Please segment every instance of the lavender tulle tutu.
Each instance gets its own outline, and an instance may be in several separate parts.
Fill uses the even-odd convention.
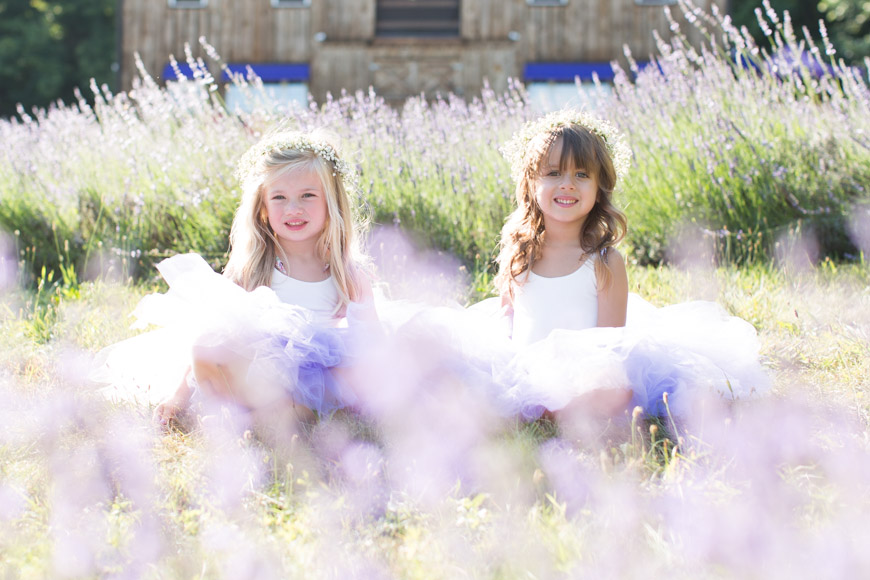
[[[508,341],[498,341],[500,353],[493,359],[491,392],[494,405],[500,413],[532,419],[539,417],[546,411],[558,411],[579,397],[594,390],[628,388],[633,392],[632,407],[639,405],[648,416],[686,417],[699,397],[709,396],[730,401],[752,398],[769,390],[771,381],[759,361],[759,342],[754,328],[744,320],[727,314],[721,306],[712,302],[696,301],[656,308],[636,295],[629,295],[627,325],[621,328],[555,329],[546,338],[521,347]],[[469,308],[482,324],[494,329],[505,324],[498,299],[489,299]],[[665,407],[664,393],[669,393]]]
[[[253,384],[265,377],[279,378],[281,387],[293,401],[321,413],[356,404],[354,395],[330,369],[349,364],[360,341],[355,329],[330,327],[315,323],[312,314],[304,308],[281,302],[270,288],[264,286],[248,292],[214,271],[198,254],[184,254],[165,259],[157,267],[169,286],[168,292],[148,295],[141,300],[133,314],[137,320],[133,327],[146,328],[153,325],[161,328],[111,346],[102,351],[91,377],[111,398],[155,405],[176,389],[189,365],[194,347],[217,347],[229,350],[250,361],[246,371]]]

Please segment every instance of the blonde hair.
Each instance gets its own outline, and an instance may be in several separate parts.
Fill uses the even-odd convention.
[[[584,221],[579,234],[581,248],[587,257],[598,255],[602,258],[595,261],[595,269],[599,290],[609,285],[611,277],[607,262],[607,250],[617,244],[624,237],[627,225],[625,215],[612,204],[612,194],[617,184],[618,175],[608,142],[599,134],[578,123],[569,123],[548,128],[523,142],[524,148],[513,170],[517,180],[516,195],[517,208],[511,213],[502,229],[498,259],[499,271],[495,279],[496,288],[503,295],[513,296],[513,286],[525,272],[529,271],[535,259],[539,258],[543,249],[544,216],[535,198],[535,186],[543,164],[558,139],[563,140],[559,169],[564,171],[570,163],[597,177],[598,187],[596,202]]]
[[[271,134],[249,150],[240,162],[238,173],[242,186],[242,197],[231,227],[230,240],[230,256],[223,274],[247,290],[270,285],[278,256],[287,264],[287,258],[268,222],[265,200],[265,189],[276,179],[298,169],[314,171],[320,179],[325,196],[327,211],[326,224],[317,241],[317,249],[320,256],[328,265],[339,295],[336,311],[349,302],[361,300],[361,277],[365,275],[365,260],[358,247],[358,239],[363,219],[354,219],[355,211],[348,189],[354,190],[355,178],[349,165],[338,156],[337,150],[324,133],[317,131],[311,133],[279,132]]]

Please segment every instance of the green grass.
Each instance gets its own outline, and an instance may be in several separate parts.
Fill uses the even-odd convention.
[[[402,434],[342,414],[323,421],[289,446],[270,446],[248,433],[229,437],[206,426],[160,436],[149,423],[149,410],[110,403],[89,389],[81,362],[101,347],[131,335],[128,313],[150,287],[88,282],[65,286],[46,279],[39,297],[33,292],[6,293],[0,308],[2,418],[0,453],[0,568],[7,577],[103,577],[124,571],[146,578],[331,577],[378,574],[401,578],[546,578],[564,575],[656,576],[731,578],[742,575],[749,563],[761,570],[787,570],[795,564],[780,549],[804,547],[803,572],[824,571],[828,561],[812,556],[823,541],[841,542],[843,561],[858,566],[854,553],[870,506],[860,491],[870,484],[865,468],[870,421],[870,303],[867,267],[824,264],[814,270],[791,274],[768,266],[687,271],[674,268],[630,267],[631,288],[658,306],[689,299],[712,299],[755,324],[776,388],[766,399],[744,403],[674,432],[668,424],[637,420],[567,433],[548,422],[503,425],[463,452],[475,475],[432,497],[404,488],[394,452]],[[343,472],[336,441],[370,454],[364,470],[351,477]],[[753,538],[751,555],[746,551],[742,538]]]

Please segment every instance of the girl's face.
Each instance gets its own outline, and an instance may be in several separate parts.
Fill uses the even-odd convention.
[[[547,155],[542,161],[540,171],[534,182],[536,201],[543,214],[545,228],[558,224],[575,225],[579,228],[596,203],[599,187],[597,177],[586,172],[585,168],[575,167],[573,161],[569,161],[565,167],[560,168],[563,141],[561,137],[554,142]]]
[[[268,182],[264,188],[264,203],[269,223],[283,249],[288,253],[315,245],[327,223],[327,203],[321,180],[313,169],[301,167],[284,174]]]

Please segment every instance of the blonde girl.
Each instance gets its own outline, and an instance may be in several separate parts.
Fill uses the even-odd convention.
[[[302,417],[309,418],[312,411],[325,412],[347,405],[352,396],[340,377],[348,355],[347,329],[337,327],[377,321],[366,263],[358,247],[359,220],[355,219],[356,174],[327,135],[321,132],[278,131],[265,137],[242,157],[237,174],[244,191],[230,231],[230,257],[221,279],[196,255],[172,257],[159,267],[170,285],[170,291],[205,303],[188,305],[202,317],[196,322],[192,363],[184,381],[155,409],[155,420],[165,424],[187,407],[195,388],[212,400],[231,401],[247,409],[273,408],[287,403]],[[231,282],[246,292],[235,292],[225,287]],[[218,295],[217,305],[208,301]]]
[[[242,159],[237,173],[243,189],[242,199],[231,228],[230,241],[231,252],[224,275],[249,291],[261,286],[269,286],[274,282],[276,266],[286,274],[292,269],[294,278],[319,280],[331,277],[338,295],[335,315],[350,303],[363,301],[370,291],[369,278],[364,274],[363,261],[357,243],[360,224],[355,218],[355,207],[348,192],[356,193],[356,176],[354,170],[339,157],[336,149],[325,133],[315,131],[309,134],[297,132],[283,132],[268,136],[246,153]],[[277,220],[286,215],[293,218],[293,207],[282,207],[281,202],[293,203],[282,189],[291,188],[302,177],[311,183],[298,183],[303,199],[297,206],[301,209],[307,203],[326,215],[316,214],[306,228],[282,228]],[[300,238],[315,242],[313,244],[299,243]]]

